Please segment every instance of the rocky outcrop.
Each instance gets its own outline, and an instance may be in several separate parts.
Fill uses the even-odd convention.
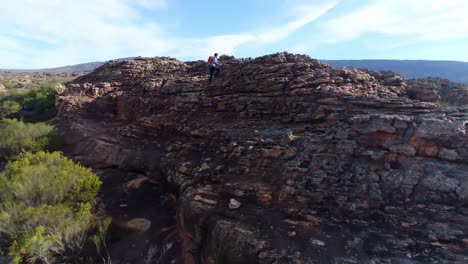
[[[443,103],[450,105],[456,105],[463,106],[468,104],[468,86],[462,84],[450,82],[449,80],[438,78],[432,77],[427,78],[417,79],[411,79],[407,81],[408,85],[408,96],[412,99],[429,102],[435,102],[439,100],[442,104]]]
[[[185,63],[169,58],[138,58],[134,60],[109,62],[92,73],[81,77],[67,85],[69,89],[57,98],[60,127],[64,130],[78,160],[92,167],[118,167],[145,172],[148,176],[161,175],[178,188],[178,224],[185,249],[192,248],[193,260],[209,263],[460,263],[466,260],[468,202],[468,116],[466,108],[438,108],[436,104],[409,99],[405,80],[392,72],[366,72],[349,68],[336,69],[306,56],[279,53],[252,59],[222,58],[223,66],[221,75],[211,83],[207,83],[207,71],[202,61]]]

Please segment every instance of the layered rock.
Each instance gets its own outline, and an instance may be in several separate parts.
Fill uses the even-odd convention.
[[[169,58],[138,58],[134,60],[111,62],[68,84],[68,90],[57,98],[60,125],[67,133],[69,142],[75,145],[75,156],[91,167],[118,167],[160,175],[178,187],[178,223],[183,232],[184,246],[196,248],[194,260],[202,259],[204,263],[397,263],[457,262],[466,260],[468,201],[468,116],[466,108],[439,108],[433,103],[413,100],[408,97],[406,80],[391,72],[366,72],[348,68],[336,69],[306,56],[280,53],[247,60],[224,57],[221,76],[207,83],[207,70],[202,61],[185,63]]]
[[[456,105],[463,106],[468,104],[468,86],[463,84],[455,83],[445,79],[433,77],[428,77],[430,78],[412,79],[407,81],[408,85],[408,95],[413,99],[429,102],[435,102],[439,100],[441,103],[449,105]]]

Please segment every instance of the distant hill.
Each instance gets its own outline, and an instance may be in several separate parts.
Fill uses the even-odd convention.
[[[58,67],[54,68],[32,69],[0,69],[0,72],[25,73],[37,72],[46,73],[71,73],[86,74],[91,72],[95,69],[101,66],[107,62],[108,61],[103,61],[105,62],[92,62],[73,65]],[[127,58],[120,58],[115,60],[129,60],[135,58],[133,57],[129,57]]]
[[[398,73],[408,79],[416,78],[435,77],[444,78],[454,82],[462,83],[468,86],[468,62],[450,61],[440,61],[418,60],[321,60],[333,67],[343,67],[366,68],[373,71],[390,70]]]
[[[41,72],[44,73],[75,73],[84,74],[92,72],[94,69],[104,64],[106,62],[92,62],[90,63],[86,63],[73,65],[54,68],[36,69],[0,69],[0,71],[4,72],[21,73]]]

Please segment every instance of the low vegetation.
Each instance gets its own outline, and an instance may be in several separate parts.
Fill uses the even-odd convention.
[[[447,102],[445,102],[441,100],[437,100],[436,105],[440,108],[446,107],[448,106]]]
[[[21,110],[21,104],[17,103],[19,102],[11,101],[4,101],[0,103],[0,118],[4,118],[7,117],[12,114],[16,113]]]
[[[10,72],[0,71],[0,90],[3,88],[9,91],[17,89],[26,90],[33,88],[44,83],[48,82],[52,80],[56,80],[63,83],[73,80],[81,74],[67,73],[56,73],[34,72]]]
[[[0,122],[0,138],[2,139],[0,142],[0,159],[11,160],[15,159],[21,152],[26,151],[35,152],[43,150],[55,150],[60,148],[61,142],[60,136],[55,132],[53,126],[43,123],[24,123],[23,121],[19,121],[15,119],[2,119]]]
[[[97,194],[101,183],[97,176],[82,166],[75,164],[58,152],[49,153],[41,151],[34,153],[26,152],[21,154],[16,161],[9,162],[0,178],[0,232],[9,237],[11,241],[7,251],[15,264],[24,261],[31,263],[38,261],[45,263],[52,263],[57,260],[62,260],[71,256],[80,256],[87,241],[86,236],[94,226],[96,222],[91,212],[91,202]]]
[[[15,102],[19,104],[21,109],[20,115],[27,121],[36,122],[45,121],[52,118],[56,115],[55,100],[56,94],[64,90],[64,86],[58,81],[50,81],[26,91],[15,91],[5,94],[0,100],[2,104],[7,101],[10,102]]]
[[[96,175],[84,167],[64,157],[62,153],[57,151],[63,148],[63,139],[52,126],[44,122],[55,116],[55,95],[65,88],[57,81],[50,81],[29,90],[8,90],[0,95],[0,171],[0,198],[0,263],[6,257],[10,263],[110,263],[110,256],[107,250],[106,233],[111,220],[103,216],[97,216],[94,209],[95,199],[102,183]]]
[[[7,80],[3,82],[3,84],[5,88],[6,89],[10,89],[21,88],[21,85],[18,83],[14,81],[10,80]]]

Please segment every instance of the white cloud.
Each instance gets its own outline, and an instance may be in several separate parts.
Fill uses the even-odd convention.
[[[220,53],[233,53],[241,46],[246,44],[265,45],[282,41],[294,32],[316,20],[336,5],[339,0],[328,1],[320,0],[313,4],[289,0],[288,12],[292,14],[289,19],[279,18],[280,24],[273,28],[248,29],[240,33],[189,38],[174,35],[166,31],[162,21],[157,21],[157,16],[152,17],[143,15],[153,11],[169,9],[171,3],[167,0],[91,0],[69,1],[65,3],[61,0],[17,0],[3,2],[0,11],[0,68],[34,68],[53,67],[91,61],[131,56],[152,56],[167,55],[179,57],[192,58],[201,54],[209,54],[216,50]]]
[[[341,0],[328,0],[326,1],[319,1],[319,3],[298,3],[298,1],[287,1],[290,6],[288,10],[282,10],[291,12],[293,18],[290,21],[276,27],[257,29],[244,34],[226,35],[209,37],[206,42],[202,41],[197,42],[202,45],[197,49],[194,49],[206,53],[210,53],[214,50],[218,50],[221,46],[224,53],[232,53],[240,46],[246,44],[266,45],[279,42],[285,39],[293,33],[303,27],[313,22],[321,17],[338,4]]]
[[[302,35],[302,43],[292,43],[292,52],[306,52],[322,45],[351,41],[370,33],[383,34],[387,43],[381,43],[383,47],[399,46],[420,41],[441,40],[468,37],[468,0],[370,0],[363,6],[361,1],[353,1],[362,5],[341,15],[335,15],[330,11],[341,3],[351,3],[339,0],[284,0],[285,5],[274,21],[268,21],[268,27],[241,29],[237,32],[227,32],[222,35],[210,35],[187,38],[168,32],[163,21],[159,21],[157,15],[147,15],[171,9],[171,0],[91,0],[69,1],[65,3],[61,0],[17,0],[2,2],[0,10],[0,68],[28,68],[51,67],[90,61],[132,56],[151,56],[168,55],[183,58],[193,58],[216,51],[220,53],[234,53],[242,46],[247,44],[262,47],[284,41],[294,33],[311,25],[315,31]],[[396,42],[388,43],[393,36]]]
[[[134,2],[141,7],[147,9],[155,9],[166,8],[167,6],[167,1],[165,0],[129,0],[131,3],[132,1]]]
[[[240,46],[246,44],[266,45],[279,42],[285,39],[293,33],[303,27],[317,20],[338,4],[341,0],[316,1],[316,3],[304,3],[301,1],[293,0],[295,1],[287,0],[287,3],[290,9],[282,11],[287,11],[292,14],[292,19],[290,21],[276,27],[272,27],[256,29],[243,34],[238,34],[215,36],[208,37],[205,41],[200,39],[198,40],[185,40],[186,45],[190,48],[189,52],[195,50],[201,53],[210,53],[221,48],[223,53],[232,53]],[[187,52],[182,51],[177,53],[177,56],[190,56]]]
[[[59,0],[44,0],[40,1],[26,0],[16,0],[3,3],[0,12],[0,37],[14,39],[21,51],[12,52],[4,49],[4,44],[0,42],[0,57],[4,60],[0,61],[0,67],[25,67],[29,68],[42,67],[48,67],[87,61],[91,58],[113,58],[118,57],[128,52],[135,55],[141,52],[165,52],[171,47],[158,40],[161,33],[159,25],[153,22],[144,20],[139,13],[133,2],[126,0],[103,0],[97,1],[91,0],[69,1],[65,4]],[[152,43],[150,50],[147,43]],[[24,61],[29,61],[25,66]]]
[[[468,1],[462,0],[372,0],[364,2],[360,2],[360,6],[354,7],[339,15],[330,16],[316,23],[316,29],[312,37],[304,37],[303,43],[294,43],[290,50],[297,53],[312,52],[325,45],[346,43],[358,40],[366,35],[373,34],[372,44],[367,42],[362,44],[364,50],[366,45],[383,50],[417,44],[423,45],[431,41],[441,41],[453,39],[466,39],[468,35],[468,16],[466,12],[468,8]]]
[[[464,0],[376,0],[365,6],[339,17],[334,18],[327,21],[322,24],[322,36],[321,41],[325,43],[333,43],[347,41],[355,39],[367,33],[380,33],[391,36],[406,36],[410,38],[424,40],[437,40],[462,37],[468,36],[468,17],[466,13],[468,9],[468,1]]]
[[[292,21],[282,26],[272,28],[260,33],[256,36],[256,40],[261,43],[267,43],[276,42],[284,39],[290,35],[293,32],[299,29],[304,26],[313,22],[325,14],[340,2],[336,0],[332,0],[316,4],[303,4],[293,5],[292,1],[289,1],[292,6],[293,6],[292,10],[296,13],[296,18]]]

